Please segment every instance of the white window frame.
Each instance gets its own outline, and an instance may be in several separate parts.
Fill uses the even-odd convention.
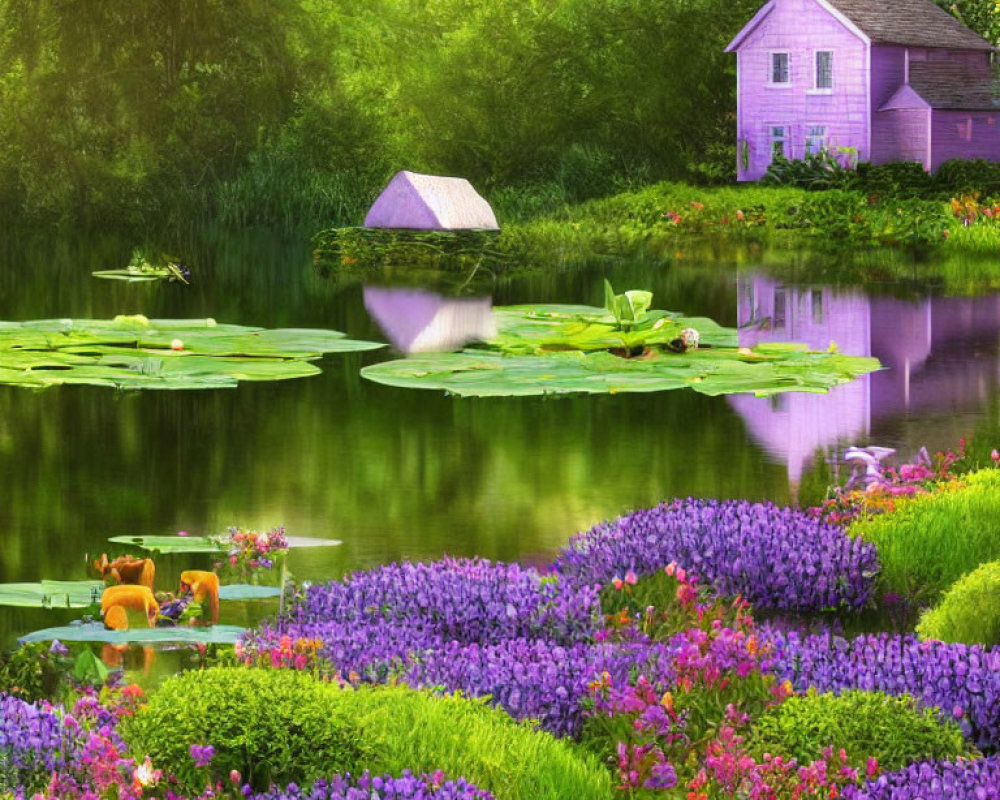
[[[791,52],[788,50],[769,50],[767,53],[767,86],[770,88],[785,89],[793,88]],[[785,55],[787,59],[787,72],[788,80],[785,82],[774,82],[774,55]]]
[[[768,165],[774,160],[775,151],[774,146],[775,142],[782,141],[782,151],[785,158],[791,160],[792,131],[790,125],[782,123],[768,123],[766,127],[768,154]],[[779,139],[774,136],[774,128],[782,128],[784,132],[783,136]]]
[[[830,48],[812,50],[812,84],[807,93],[821,95],[828,94],[832,94],[834,86],[834,75],[835,51]],[[818,87],[819,72],[818,67],[818,54],[822,52],[830,53],[830,87]]]
[[[829,125],[825,124],[806,124],[805,129],[806,135],[803,141],[803,156],[814,155],[826,148],[829,142]],[[823,131],[822,138],[818,148],[814,150],[810,150],[810,141],[816,137],[810,132],[820,127]]]

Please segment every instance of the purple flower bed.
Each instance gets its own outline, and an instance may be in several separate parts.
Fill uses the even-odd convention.
[[[396,563],[351,575],[343,581],[311,586],[303,603],[292,615],[296,623],[329,622],[361,625],[374,621],[421,627],[427,633],[436,633],[448,641],[481,642],[515,638],[543,638],[565,644],[591,639],[600,619],[598,597],[593,587],[563,585],[555,576],[547,577],[516,564],[493,563],[482,559],[444,559],[430,563]]]
[[[79,728],[72,716],[63,717],[58,711],[47,704],[30,703],[0,693],[0,791],[12,791],[16,788],[31,786],[47,779],[50,773],[59,769],[73,758],[73,750]]]
[[[1000,649],[919,640],[915,637],[882,633],[859,636],[849,640],[837,636],[821,635],[800,636],[792,632],[781,634],[771,630],[766,634],[776,646],[774,671],[782,678],[791,680],[797,691],[813,686],[822,692],[855,689],[884,692],[893,695],[909,693],[958,720],[964,732],[981,750],[996,750],[1000,742]]]
[[[310,789],[303,789],[294,784],[281,788],[274,788],[267,792],[253,795],[251,800],[371,800],[375,798],[382,800],[496,800],[488,791],[477,788],[463,779],[455,781],[445,779],[442,773],[417,776],[405,770],[400,777],[384,776],[371,776],[367,771],[360,777],[354,780],[350,775],[336,776],[329,781],[319,780]]]
[[[599,525],[574,537],[554,564],[560,575],[579,585],[606,584],[630,570],[640,576],[652,574],[675,561],[725,595],[741,594],[757,608],[802,611],[844,606],[859,608],[867,605],[879,566],[874,546],[848,536],[840,527],[823,523],[802,512],[764,502],[700,500],[688,498],[641,511]]]
[[[556,735],[575,735],[580,731],[585,714],[581,701],[589,695],[588,684],[606,671],[616,685],[624,685],[630,675],[640,671],[660,675],[660,662],[668,664],[673,648],[667,645],[600,645],[578,644],[565,647],[542,641],[517,639],[493,644],[462,644],[451,642],[436,650],[428,652],[422,660],[413,663],[403,676],[409,685],[426,687],[441,686],[450,691],[458,690],[476,697],[491,696],[494,702],[517,720],[538,720],[542,728]]]
[[[911,765],[905,769],[885,774],[861,787],[848,787],[843,794],[844,800],[1000,800],[1000,758],[993,757],[974,761],[936,762],[924,762]]]

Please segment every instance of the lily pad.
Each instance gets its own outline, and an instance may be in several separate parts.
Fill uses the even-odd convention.
[[[105,585],[100,581],[43,581],[36,583],[0,583],[0,606],[34,607],[47,608],[75,608],[86,607],[98,600]]]
[[[118,644],[165,645],[180,644],[234,644],[246,629],[240,626],[218,625],[205,627],[185,626],[154,628],[139,628],[122,631],[107,630],[101,622],[91,622],[48,628],[33,632],[19,638],[19,643],[58,640],[62,642],[94,642]]]
[[[216,553],[223,552],[223,548],[218,541],[210,537],[190,536],[161,536],[153,535],[133,536],[123,535],[108,538],[111,543],[132,545],[147,550],[166,554],[171,553]]]
[[[267,599],[277,597],[282,593],[280,587],[248,584],[228,584],[219,587],[219,600],[240,601]]]
[[[241,381],[271,381],[310,376],[321,372],[312,362],[326,353],[363,351],[384,347],[380,343],[352,340],[339,331],[316,329],[268,329],[217,323],[213,320],[150,320],[140,314],[105,320],[43,320],[23,322],[0,322],[0,383],[39,388],[63,384],[86,384],[128,389],[201,389],[234,387]]]
[[[175,536],[144,535],[132,536],[125,535],[108,538],[108,542],[132,545],[147,550],[166,554],[173,553],[218,553],[227,551],[226,546],[213,537],[189,536]],[[324,547],[342,545],[341,540],[290,536],[286,538],[289,548]]]
[[[784,343],[762,345],[755,349],[737,348],[737,332],[702,318],[688,318],[662,311],[648,311],[639,324],[627,331],[617,330],[613,317],[602,309],[580,306],[518,306],[496,309],[498,336],[481,348],[470,348],[458,353],[427,354],[366,366],[361,373],[367,379],[390,386],[443,390],[459,396],[508,396],[575,393],[651,392],[687,388],[709,395],[748,393],[764,396],[788,391],[821,392],[881,367],[877,359],[811,351],[804,345]],[[671,352],[667,346],[688,326],[699,331],[701,347],[682,353]]]

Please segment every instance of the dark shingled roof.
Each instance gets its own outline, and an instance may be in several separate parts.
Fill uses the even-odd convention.
[[[993,49],[991,44],[930,0],[827,0],[831,5],[846,16],[866,34],[874,44],[889,44],[916,47],[987,50]]]
[[[909,84],[932,108],[941,109],[984,110],[1000,110],[1000,100],[994,95],[991,83],[983,81],[981,77],[977,77],[964,65],[942,61],[932,62],[911,61],[909,68]]]

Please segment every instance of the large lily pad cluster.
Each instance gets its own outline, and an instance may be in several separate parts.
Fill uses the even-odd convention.
[[[821,392],[879,368],[878,359],[812,351],[805,344],[767,343],[752,349],[739,347],[737,333],[706,318],[687,318],[671,312],[649,309],[651,293],[635,291],[617,295],[607,286],[606,308],[571,305],[504,306],[494,310],[498,336],[482,345],[454,353],[427,354],[370,365],[361,374],[372,381],[398,387],[440,389],[461,396],[497,396],[584,393],[648,392],[687,388],[709,395],[751,392],[763,396],[790,391]],[[698,348],[691,346],[691,331],[697,331]]]
[[[139,314],[106,320],[61,319],[18,322],[0,322],[0,383],[35,388],[66,384],[85,384],[127,389],[208,389],[234,387],[241,381],[270,381],[309,376],[321,372],[313,362],[325,353],[369,350],[385,346],[378,343],[352,340],[339,331],[311,329],[270,329],[218,323],[212,319],[176,320],[151,320]]]

